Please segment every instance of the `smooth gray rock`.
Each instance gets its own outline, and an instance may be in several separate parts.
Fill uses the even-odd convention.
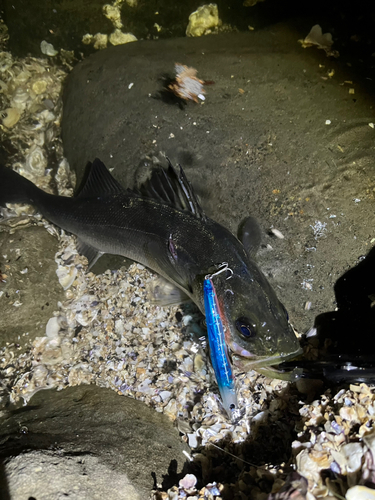
[[[0,455],[5,469],[0,478],[0,489],[8,490],[11,500],[20,500],[31,497],[41,500],[62,498],[68,494],[72,499],[94,498],[114,498],[111,492],[118,490],[118,498],[146,499],[154,484],[153,472],[160,483],[167,474],[170,465],[177,462],[176,470],[180,473],[186,459],[181,451],[188,448],[180,440],[178,431],[167,417],[137,401],[117,394],[113,391],[95,386],[77,386],[58,392],[54,390],[40,391],[30,401],[28,406],[4,411],[0,418]]]
[[[262,248],[257,259],[288,309],[291,320],[300,332],[312,326],[316,315],[335,308],[334,285],[338,277],[357,263],[358,257],[368,252],[371,233],[368,223],[373,213],[372,201],[374,141],[374,131],[369,125],[373,120],[368,81],[351,73],[351,69],[340,61],[327,58],[325,52],[315,48],[303,49],[297,41],[307,34],[279,23],[266,29],[245,33],[156,41],[143,41],[102,51],[79,63],[69,76],[65,89],[63,127],[63,137],[66,156],[80,178],[87,161],[100,157],[113,171],[113,175],[125,186],[130,186],[158,158],[161,162],[166,154],[173,163],[181,163],[200,196],[207,214],[235,232],[241,220],[250,214],[258,218],[264,230]],[[205,104],[188,103],[179,106],[165,89],[165,75],[173,76],[175,62],[195,67],[199,78],[215,82],[206,86]],[[267,233],[272,227],[282,232],[284,240]],[[334,70],[334,77],[327,77],[328,70]],[[348,93],[354,85],[355,95]],[[310,309],[305,309],[305,303],[311,303]],[[356,84],[343,84],[355,80]]]
[[[54,452],[44,450],[23,453],[9,460],[6,465],[6,473],[9,495],[12,500],[22,500],[32,498],[39,500],[59,500],[67,497],[72,500],[100,500],[104,498],[124,500],[144,500],[135,487],[130,483],[126,473],[114,472],[105,464],[101,463],[98,458],[90,455],[69,456],[63,455],[59,456]]]
[[[0,284],[0,289],[3,293],[0,298],[0,347],[10,343],[20,344],[24,345],[26,341],[32,342],[36,336],[45,336],[45,327],[48,320],[57,308],[57,302],[64,299],[64,291],[56,278],[54,259],[58,246],[58,241],[42,227],[34,226],[21,230],[16,230],[13,235],[6,232],[0,232],[0,271],[7,276]]]

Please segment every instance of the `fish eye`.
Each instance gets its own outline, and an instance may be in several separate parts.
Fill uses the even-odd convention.
[[[256,336],[256,326],[249,318],[245,317],[241,317],[236,320],[236,328],[239,333],[245,338],[252,338]]]

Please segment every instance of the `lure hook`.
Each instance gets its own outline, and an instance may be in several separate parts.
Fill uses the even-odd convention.
[[[223,262],[223,263],[219,265],[219,269],[215,273],[209,274],[205,276],[205,279],[212,279],[213,276],[216,276],[222,273],[223,272],[228,271],[231,273],[230,276],[227,277],[226,280],[230,279],[233,275],[234,274],[231,268],[229,268],[229,266],[227,262]]]

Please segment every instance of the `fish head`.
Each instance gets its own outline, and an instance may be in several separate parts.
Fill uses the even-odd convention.
[[[224,326],[226,343],[232,352],[232,358],[236,366],[246,371],[276,364],[299,355],[301,350],[298,340],[289,321],[287,311],[276,295],[273,289],[261,271],[254,265],[251,269],[247,267],[238,272],[234,271],[232,275],[226,278],[222,276],[215,285],[216,291],[221,312],[221,318]]]

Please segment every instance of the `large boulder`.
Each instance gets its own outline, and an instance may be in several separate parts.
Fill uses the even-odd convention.
[[[52,390],[38,392],[25,407],[3,411],[0,417],[0,457],[4,462],[4,472],[0,476],[0,492],[8,489],[11,500],[20,500],[24,498],[59,498],[64,495],[77,499],[90,498],[94,499],[113,498],[142,500],[147,498],[156,481],[163,482],[163,476],[167,476],[169,468],[181,473],[185,459],[183,452],[185,445],[181,442],[178,431],[167,417],[155,411],[138,401],[118,395],[109,389],[83,385],[69,388],[59,392]]]
[[[316,48],[303,49],[297,41],[306,35],[280,24],[260,31],[186,39],[143,41],[101,51],[76,66],[68,78],[64,99],[63,136],[65,152],[71,165],[81,179],[86,162],[99,156],[113,171],[113,175],[126,186],[131,186],[144,170],[167,155],[173,163],[181,163],[200,195],[207,214],[235,232],[240,221],[249,214],[256,216],[265,230],[259,261],[290,313],[291,320],[299,330],[308,329],[317,314],[335,308],[333,286],[339,276],[368,251],[371,237],[367,221],[372,210],[372,161],[374,146],[369,110],[371,103],[365,79],[357,79],[354,86],[351,68],[327,57],[324,51]],[[204,85],[206,100],[200,104],[177,102],[166,88],[176,62],[195,67],[199,77],[211,85]],[[265,234],[272,228],[280,230],[285,239],[277,239],[273,233]]]

